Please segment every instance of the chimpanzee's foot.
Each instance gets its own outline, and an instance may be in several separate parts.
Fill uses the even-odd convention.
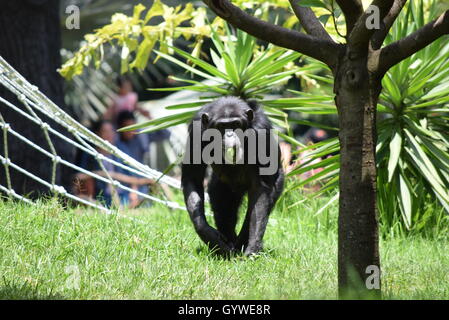
[[[245,251],[245,250],[248,246],[248,237],[246,236],[239,235],[237,238],[235,245],[235,250],[241,253]]]
[[[258,243],[252,245],[251,244],[246,247],[244,251],[244,255],[247,256],[255,255],[259,254],[262,250],[262,244]]]
[[[235,243],[226,239],[223,235],[220,242],[219,240],[219,243],[213,244],[210,243],[208,244],[210,251],[218,255],[226,257],[230,257],[234,255],[236,251]]]

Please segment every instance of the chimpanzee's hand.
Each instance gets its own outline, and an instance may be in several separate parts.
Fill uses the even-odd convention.
[[[204,242],[208,244],[211,249],[217,249],[219,254],[227,254],[235,250],[233,242],[231,242],[222,234],[219,231],[208,225],[208,226],[201,228],[198,232],[200,237]]]

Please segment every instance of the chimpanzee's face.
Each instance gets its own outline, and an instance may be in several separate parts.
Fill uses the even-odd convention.
[[[250,127],[254,117],[254,110],[244,102],[240,100],[236,100],[223,104],[214,105],[211,109],[201,115],[201,120],[204,128],[209,129],[213,128],[219,130],[222,138],[223,153],[226,163],[233,164],[242,162],[244,154],[242,136],[235,133],[239,129],[243,132]]]

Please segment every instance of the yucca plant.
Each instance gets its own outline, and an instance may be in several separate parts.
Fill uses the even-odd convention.
[[[381,222],[388,228],[400,223],[404,228],[416,230],[425,227],[425,220],[429,213],[428,203],[439,204],[449,213],[449,69],[449,46],[448,37],[444,37],[391,69],[382,80],[383,89],[378,106],[378,138],[377,142],[378,186],[378,204],[381,215]],[[294,175],[322,166],[324,170],[304,181],[297,182],[292,188],[298,188],[310,182],[320,181],[324,186],[322,192],[337,186],[338,180],[339,156],[333,154],[339,150],[338,140],[334,138],[314,145],[300,148],[297,152],[310,151],[305,162],[290,173]],[[387,40],[387,44],[402,38],[419,28],[436,16],[436,6],[433,0],[424,11],[424,1],[409,2],[407,9],[402,12]],[[312,112],[336,113],[336,108],[329,103],[322,107],[313,108]],[[280,100],[270,106],[274,108],[284,108],[285,102],[298,103],[303,94],[298,98],[294,98],[284,101]],[[331,85],[332,77],[312,76]],[[300,110],[297,106],[296,111],[308,113],[306,104]],[[317,158],[321,159],[320,163],[311,162]]]
[[[156,119],[123,129],[127,130],[144,129],[140,132],[149,132],[188,122],[196,111],[202,106],[220,96],[238,96],[244,99],[254,99],[259,100],[270,118],[277,125],[284,128],[288,128],[287,115],[283,110],[270,107],[270,103],[276,100],[263,100],[264,95],[283,85],[296,73],[304,72],[308,67],[300,68],[293,63],[300,58],[300,54],[270,45],[266,47],[259,46],[253,37],[239,30],[235,34],[226,24],[226,35],[220,35],[213,30],[211,36],[213,47],[210,51],[210,62],[205,61],[175,47],[169,47],[176,55],[170,55],[162,52],[156,51],[161,58],[171,62],[183,68],[197,79],[170,77],[176,81],[185,83],[188,85],[172,88],[149,89],[155,91],[173,91],[188,90],[206,93],[198,101],[168,106],[167,109],[186,109],[176,114]]]
[[[392,214],[400,210],[406,227],[410,228],[413,224],[420,228],[426,203],[435,199],[449,212],[449,49],[448,37],[441,39],[393,68],[384,79],[383,84],[384,90],[381,96],[381,107],[388,116],[378,124],[379,135],[377,150],[379,160],[378,183],[385,186],[379,189],[379,207],[384,213],[385,222],[391,225],[395,222]],[[402,37],[406,32],[413,31],[425,24],[423,1],[411,3],[404,16],[395,27],[389,41]],[[435,2],[432,2],[428,17],[436,17]]]

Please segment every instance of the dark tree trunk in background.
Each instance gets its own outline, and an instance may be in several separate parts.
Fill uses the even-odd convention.
[[[56,104],[64,109],[63,80],[57,72],[57,68],[61,65],[60,53],[61,43],[59,8],[59,0],[3,0],[0,4],[0,55],[31,83],[35,85]],[[31,148],[14,137],[9,137],[8,143],[10,160],[18,165],[47,181],[51,181],[52,163],[50,159],[38,151]],[[50,150],[41,128],[0,102],[0,111],[6,122],[10,123],[12,128],[45,149]],[[37,182],[10,168],[13,189],[19,194],[30,194],[34,197],[41,193],[48,192],[48,188]],[[50,134],[57,151],[60,157],[69,161],[73,160],[73,150],[71,146]],[[69,172],[59,166],[56,183],[62,184],[65,188],[69,188],[71,176]],[[23,109],[23,105],[6,89],[0,85],[0,96]],[[58,131],[62,129],[41,113],[36,113]],[[0,169],[0,183],[6,187],[5,171],[2,165]],[[0,152],[3,156],[3,139],[0,139]]]
[[[338,231],[338,265],[339,293],[340,297],[365,298],[370,295],[376,298],[380,297],[380,288],[368,290],[366,283],[367,278],[371,276],[372,272],[367,272],[367,267],[372,266],[380,271],[380,264],[378,242],[378,215],[376,203],[376,161],[375,157],[376,139],[376,107],[381,88],[381,80],[367,69],[367,59],[366,55],[361,58],[351,59],[346,55],[340,59],[335,78],[335,100],[339,115],[340,165],[340,188]]]

